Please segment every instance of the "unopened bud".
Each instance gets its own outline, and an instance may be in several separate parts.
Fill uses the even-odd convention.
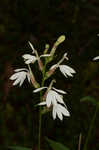
[[[49,48],[49,44],[46,44],[45,47],[44,54],[46,54]]]
[[[47,50],[49,48],[49,44],[46,44],[45,47]]]
[[[62,43],[62,41],[63,43],[65,39],[65,35],[61,35],[57,40],[58,44]]]

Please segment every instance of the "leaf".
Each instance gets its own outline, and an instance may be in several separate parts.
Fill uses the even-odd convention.
[[[47,138],[46,139],[46,140],[52,148],[54,150],[71,150],[62,144],[58,142],[51,140]]]
[[[12,150],[32,150],[32,148],[29,148],[17,146],[10,146],[7,148],[10,148]]]
[[[97,105],[97,103],[96,99],[90,96],[86,96],[80,99],[81,102],[87,102],[87,101],[92,103],[93,105]]]

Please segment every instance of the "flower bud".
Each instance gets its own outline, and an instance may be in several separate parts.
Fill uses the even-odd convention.
[[[49,44],[46,44],[45,47],[44,54],[46,54],[49,48]]]
[[[65,35],[61,35],[57,40],[58,44],[62,43],[62,41],[63,43],[65,39]]]

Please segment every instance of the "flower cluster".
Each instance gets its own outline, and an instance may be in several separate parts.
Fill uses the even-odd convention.
[[[46,105],[49,109],[49,107],[53,106],[53,110],[52,113],[53,119],[56,119],[56,114],[58,116],[60,120],[63,120],[63,115],[66,116],[70,116],[70,115],[69,111],[68,111],[66,106],[63,100],[62,95],[59,94],[66,94],[66,92],[62,90],[57,89],[53,87],[50,89],[47,87],[41,87],[43,88],[39,88],[33,91],[35,93],[41,91],[43,89],[47,88],[47,89],[46,93],[47,91],[46,100],[44,101],[39,103],[38,105]],[[61,105],[62,103],[63,105],[64,106]]]
[[[49,62],[53,60],[55,51],[56,51],[57,46],[65,40],[65,36],[64,35],[60,36],[54,44],[49,54],[47,54],[49,47],[48,43],[45,47],[44,53],[40,56],[39,56],[37,51],[29,41],[29,44],[32,50],[32,54],[25,54],[21,57],[25,60],[24,61],[26,65],[27,63],[28,69],[25,68],[13,70],[16,72],[10,77],[10,80],[14,80],[13,85],[14,86],[18,84],[21,86],[26,78],[28,79],[29,83],[31,83],[35,89],[33,92],[35,93],[37,92],[41,92],[41,90],[46,89],[45,93],[42,96],[42,98],[39,104],[37,105],[43,105],[47,107],[48,109],[51,108],[52,108],[52,113],[53,119],[56,119],[56,115],[60,120],[63,120],[63,115],[66,116],[70,116],[70,114],[68,110],[66,105],[63,100],[63,94],[66,94],[66,92],[62,90],[54,88],[53,85],[54,81],[57,82],[54,80],[53,79],[48,87],[45,87],[44,85],[44,81],[48,79],[55,71],[55,70],[59,68],[60,72],[67,78],[68,76],[73,77],[73,74],[76,73],[75,70],[67,65],[64,65],[62,64],[64,60],[68,60],[67,53],[65,53],[60,61],[55,64],[47,71],[46,70],[46,66]],[[40,87],[40,85],[36,80],[32,70],[31,69],[30,64],[34,64],[36,61],[38,64],[39,69],[42,73],[42,82]],[[45,57],[45,60],[43,64],[43,62],[41,59],[41,58]]]

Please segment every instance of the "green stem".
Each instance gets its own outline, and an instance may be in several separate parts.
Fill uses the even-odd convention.
[[[96,115],[98,111],[99,104],[97,104],[95,112],[91,121],[90,127],[89,128],[88,133],[84,146],[83,150],[87,150],[87,147],[89,139],[90,138],[93,127],[95,121]]]
[[[40,142],[41,136],[41,130],[42,118],[41,110],[41,106],[40,105],[39,114],[39,129],[38,133],[39,131],[38,136],[38,150],[40,150],[40,148],[41,140]]]
[[[41,132],[42,118],[41,107],[40,105],[39,112],[39,129],[38,133],[39,131],[38,136],[38,150],[40,150],[41,146],[40,147],[41,143],[41,139],[40,141],[41,137]],[[43,69],[43,76],[41,86],[42,88],[44,85],[45,74],[46,66],[46,61]],[[42,90],[40,93],[40,103],[42,100]]]

